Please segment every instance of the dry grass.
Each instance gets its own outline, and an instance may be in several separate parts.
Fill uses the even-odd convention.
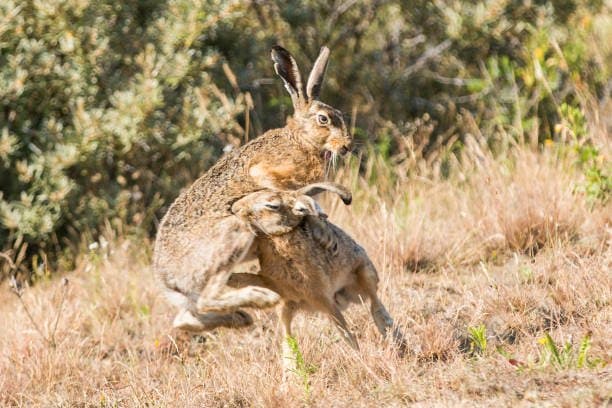
[[[224,329],[194,337],[171,331],[172,312],[158,294],[149,265],[150,244],[121,238],[84,256],[79,269],[67,276],[70,282],[65,290],[58,278],[25,290],[22,298],[43,334],[50,339],[60,303],[65,296],[53,348],[31,324],[19,299],[4,288],[0,294],[4,325],[0,335],[0,404],[24,406],[340,406],[399,406],[410,404],[425,406],[606,406],[612,395],[609,363],[612,349],[610,206],[588,207],[585,197],[574,191],[582,179],[552,153],[520,148],[501,160],[494,160],[474,144],[452,179],[395,175],[393,184],[369,183],[346,172],[342,177],[355,188],[355,205],[347,209],[330,199],[323,200],[333,220],[351,232],[368,251],[380,272],[382,298],[409,340],[410,350],[402,359],[377,334],[365,307],[354,307],[345,313],[354,328],[365,328],[358,336],[362,350],[357,353],[347,348],[326,319],[304,314],[296,319],[296,332],[305,361],[314,367],[308,390],[297,377],[285,387],[281,387],[280,332],[274,311],[254,311],[255,326],[239,331]],[[579,367],[570,361],[564,368],[548,362],[541,340],[546,332],[559,344],[569,341],[577,354],[581,338],[590,333],[593,342],[588,355],[594,367]],[[478,354],[470,341],[468,327],[486,326],[487,348]],[[371,170],[382,174],[384,165],[373,163]]]

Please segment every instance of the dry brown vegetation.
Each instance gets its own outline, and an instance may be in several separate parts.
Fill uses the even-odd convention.
[[[353,206],[347,207],[327,196],[323,201],[331,219],[348,230],[368,250],[381,275],[381,298],[406,334],[411,348],[405,357],[398,357],[392,346],[380,338],[365,306],[352,308],[345,314],[358,335],[361,351],[349,350],[325,318],[300,314],[294,325],[305,366],[288,384],[281,384],[280,331],[274,310],[254,311],[255,325],[242,331],[223,329],[193,337],[170,330],[173,313],[158,293],[149,265],[150,244],[134,238],[106,235],[106,240],[83,256],[78,270],[67,275],[69,284],[55,278],[23,291],[21,299],[4,287],[0,295],[4,329],[0,333],[0,401],[1,405],[42,406],[400,406],[405,405],[438,406],[607,406],[612,394],[610,370],[612,320],[611,299],[610,203],[590,203],[578,188],[584,179],[552,145],[539,150],[519,145],[495,159],[472,138],[449,178],[401,170],[403,165],[372,157],[362,166],[362,176],[349,163],[338,177],[355,191]],[[546,344],[547,332],[561,353],[557,359]],[[486,347],[472,336],[479,330],[487,339]],[[587,335],[591,340],[590,349],[580,351]],[[601,150],[607,158],[606,137]]]
[[[612,270],[611,85],[611,1],[392,1],[212,2],[205,0],[92,1],[88,0],[34,1],[0,0],[0,235],[0,406],[338,407],[421,406],[610,406],[612,402]],[[283,123],[291,105],[280,80],[274,80],[268,49],[280,41],[306,69],[324,43],[334,50],[323,100],[350,112],[350,129],[365,154],[342,167],[337,178],[355,193],[349,208],[330,196],[321,200],[331,218],[365,247],[379,270],[381,298],[409,340],[404,357],[378,335],[365,304],[344,313],[359,338],[360,352],[348,348],[325,317],[299,314],[293,325],[303,362],[289,382],[282,383],[279,324],[274,310],[251,311],[256,324],[244,330],[221,329],[194,337],[171,329],[174,313],[161,297],[150,269],[152,231],[168,204],[227,148]],[[37,283],[31,287],[10,287],[9,277]]]

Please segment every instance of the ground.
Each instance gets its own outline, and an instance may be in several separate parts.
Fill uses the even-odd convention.
[[[362,347],[358,352],[346,347],[328,320],[318,315],[299,315],[294,324],[303,367],[283,383],[280,355],[280,329],[275,309],[252,311],[255,325],[241,330],[221,329],[194,337],[171,329],[173,311],[161,296],[150,268],[151,242],[137,236],[109,236],[83,253],[76,271],[52,276],[20,291],[21,298],[6,283],[0,292],[0,312],[4,318],[0,338],[0,403],[5,406],[337,406],[609,406],[611,399],[611,261],[609,204],[592,204],[575,188],[582,179],[542,152],[525,151],[516,155],[508,172],[491,162],[483,173],[473,169],[470,178],[454,180],[409,178],[385,185],[371,181],[372,175],[340,174],[339,179],[354,189],[354,206],[345,207],[328,196],[321,201],[333,221],[346,229],[364,246],[379,270],[381,298],[408,340],[408,352],[403,356],[378,334],[365,305],[354,306],[345,313]]]

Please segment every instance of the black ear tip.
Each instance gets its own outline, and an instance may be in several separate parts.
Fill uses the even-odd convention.
[[[342,197],[342,200],[345,205],[350,205],[352,202],[352,196],[350,193],[349,195]]]
[[[290,53],[286,50],[286,49],[279,45],[276,45],[272,47],[271,52],[272,54],[276,53],[277,54],[286,55]]]

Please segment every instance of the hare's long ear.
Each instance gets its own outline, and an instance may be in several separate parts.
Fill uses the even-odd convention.
[[[294,107],[297,110],[303,106],[307,101],[305,96],[301,76],[296,61],[287,50],[280,46],[274,46],[271,51],[271,56],[274,63],[274,68],[276,72],[283,80],[286,89],[287,89],[291,96]]]
[[[350,191],[345,187],[337,183],[327,182],[322,182],[320,183],[314,183],[306,186],[296,191],[299,194],[304,195],[313,196],[322,192],[327,191],[334,193],[340,196],[345,205],[350,205],[352,201],[352,195]]]
[[[313,67],[308,79],[307,83],[306,94],[309,101],[318,100],[327,65],[328,63],[330,51],[326,46],[322,47],[319,55]]]

